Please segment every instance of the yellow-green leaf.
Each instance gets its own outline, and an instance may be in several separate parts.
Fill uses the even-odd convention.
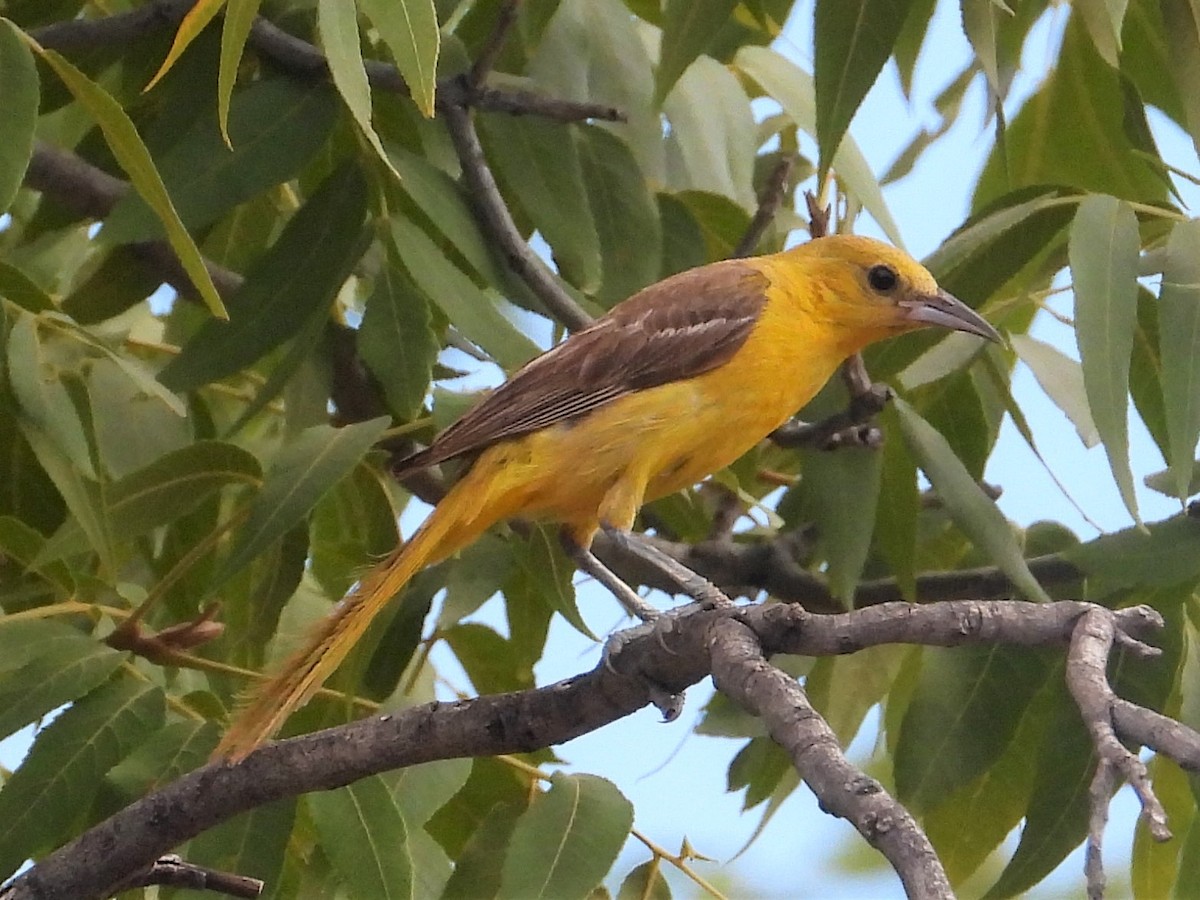
[[[227,0],[196,0],[195,4],[184,17],[176,33],[175,38],[165,60],[146,86],[145,90],[150,90],[172,67],[186,49],[220,11]]]
[[[218,73],[218,120],[222,137],[226,145],[232,147],[227,125],[231,99],[245,44],[262,0],[227,0],[222,32],[221,49]]]
[[[359,4],[363,12],[375,27],[392,54],[395,63],[409,88],[412,98],[421,112],[428,117],[433,116],[436,85],[436,67],[440,46],[440,34],[434,0],[360,0]]]

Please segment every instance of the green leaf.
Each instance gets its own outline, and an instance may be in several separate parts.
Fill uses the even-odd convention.
[[[232,149],[226,145],[210,115],[202,115],[158,160],[158,170],[181,221],[194,230],[212,224],[234,208],[270,188],[293,179],[326,143],[337,118],[337,97],[326,85],[305,83],[286,78],[270,78],[256,81],[233,97],[228,126]],[[106,219],[101,235],[107,243],[121,244],[160,236],[161,227],[144,199],[136,193],[126,193]]]
[[[823,554],[828,563],[827,579],[831,593],[849,609],[853,604],[853,598],[870,550],[882,471],[882,453],[870,448],[842,448],[835,452],[809,451],[802,453],[802,486],[806,503],[811,506]]]
[[[111,486],[107,492],[108,516],[114,535],[123,538],[133,537],[175,520],[192,511],[213,493],[230,484],[260,485],[262,478],[261,466],[253,455],[233,444],[201,440],[167,454],[143,468],[126,476]]]
[[[489,627],[479,623],[467,622],[458,624],[441,632],[442,640],[450,647],[478,694],[493,694],[534,688],[533,670],[526,654],[520,653],[514,644]]]
[[[247,523],[239,530],[234,546],[219,573],[214,578],[214,588],[283,536],[312,509],[325,493],[339,480],[349,474],[383,433],[389,423],[387,416],[339,428],[317,426],[300,433],[283,448],[251,506]]]
[[[1153,839],[1146,824],[1140,817],[1135,831],[1130,872],[1130,881],[1134,898],[1170,897],[1179,872],[1183,848],[1178,836],[1187,836],[1196,823],[1196,802],[1191,790],[1187,776],[1174,761],[1157,754],[1149,762],[1148,769],[1155,793],[1166,810],[1171,829],[1177,840],[1160,842]]]
[[[117,787],[131,801],[141,797],[156,789],[205,764],[220,740],[220,729],[215,722],[187,720],[171,722],[151,735],[137,748],[109,771],[106,780]]]
[[[997,56],[997,18],[1004,13],[990,0],[982,2],[965,2],[961,7],[963,30],[975,52],[976,57],[987,78],[992,93],[998,97],[1003,97],[1005,81],[1000,74]]]
[[[413,829],[421,829],[429,819],[461,790],[468,780],[472,768],[471,759],[440,760],[405,768],[384,776],[389,784],[389,788],[407,824]]]
[[[660,106],[689,65],[708,48],[717,34],[726,24],[737,4],[737,0],[667,0],[663,16],[660,57],[656,73],[654,104]]]
[[[1138,297],[1138,320],[1130,368],[1130,391],[1137,411],[1164,459],[1169,458],[1169,439],[1161,380],[1162,368],[1159,350],[1159,312],[1157,298],[1146,289],[1139,286]],[[1164,493],[1173,495],[1169,485]]]
[[[84,475],[95,477],[91,446],[85,423],[86,412],[78,391],[74,390],[84,369],[85,349],[69,330],[62,328],[63,319],[52,315],[36,315],[21,311],[9,329],[7,347],[8,378],[20,407],[22,418],[35,427]]]
[[[393,244],[409,275],[433,302],[438,305],[457,329],[491,356],[504,368],[511,371],[538,354],[541,350],[501,313],[501,298],[493,292],[481,290],[472,280],[453,264],[421,228],[404,218],[395,217],[390,224]]]
[[[1168,458],[1176,494],[1182,501],[1187,498],[1197,441],[1200,436],[1200,219],[1174,225],[1167,245],[1159,304],[1159,335],[1162,386],[1170,453]]]
[[[379,776],[370,776],[340,789],[310,794],[307,801],[323,847],[353,897],[394,899],[413,897],[413,871],[405,822],[384,780]]]
[[[319,0],[317,7],[319,33],[330,75],[360,130],[385,166],[399,179],[372,123],[371,93],[361,49],[356,5],[338,0]]]
[[[599,127],[580,127],[577,132],[580,153],[590,206],[599,240],[602,276],[596,299],[605,307],[611,306],[658,279],[663,236],[657,205],[646,181],[631,152],[623,141]]]
[[[484,897],[495,897],[499,889],[502,869],[514,829],[522,812],[521,807],[511,802],[501,802],[484,811],[457,859],[454,871],[447,884],[441,900],[477,900]]]
[[[617,900],[671,900],[672,896],[670,888],[661,871],[661,864],[657,858],[635,866],[621,883]]]
[[[1175,473],[1168,468],[1145,476],[1144,482],[1147,486],[1169,497],[1177,497],[1177,488],[1175,482]],[[1187,496],[1192,496],[1200,492],[1200,460],[1195,460],[1192,464],[1188,483],[1186,487]]]
[[[753,185],[753,168],[757,132],[749,99],[743,86],[726,66],[703,55],[682,76],[662,107],[670,126],[665,139],[667,156],[666,183],[675,188],[702,190],[724,195],[749,212],[758,205]]]
[[[1008,340],[1022,361],[1026,364],[1043,390],[1071,422],[1084,446],[1089,448],[1099,443],[1099,437],[1088,403],[1081,366],[1051,345],[1025,334],[1011,334]]]
[[[842,748],[848,748],[858,733],[868,712],[886,697],[891,688],[908,649],[894,644],[866,648],[849,655],[819,658],[805,677],[804,688],[814,706],[833,730]]]
[[[107,92],[55,51],[42,50],[41,55],[99,126],[116,160],[129,177],[134,187],[162,222],[169,243],[209,311],[218,319],[227,319],[228,315],[196,245],[179,217],[150,155],[127,114]]]
[[[27,312],[35,314],[56,309],[54,302],[46,292],[19,269],[3,261],[0,261],[0,297],[9,301]]]
[[[391,52],[397,67],[402,75],[419,110],[427,117],[433,117],[436,86],[436,69],[440,46],[440,34],[434,0],[358,0],[362,11],[375,27]]]
[[[897,399],[894,405],[898,412],[901,431],[909,448],[941,499],[954,522],[982,552],[986,553],[1028,599],[1045,602],[1050,600],[1029,570],[1007,520],[953,453],[945,439],[901,399]]]
[[[260,6],[261,0],[226,0],[221,39],[217,92],[218,106],[218,121],[222,136],[227,146],[232,146],[228,124],[232,94],[235,86],[244,48]]]
[[[105,681],[125,659],[124,654],[115,651],[91,637],[61,622],[50,620],[7,620],[0,618],[0,711],[0,739],[5,737],[65,704],[85,695]]]
[[[357,336],[359,354],[383,389],[390,408],[401,420],[411,419],[421,410],[441,344],[432,328],[429,302],[407,276],[396,260],[394,249],[389,248],[385,263],[376,277]]]
[[[150,90],[175,64],[187,48],[199,35],[224,6],[226,0],[197,0],[184,16],[179,25],[168,53],[162,64],[146,86],[145,90]]]
[[[1167,187],[1152,165],[1139,156],[1124,127],[1125,98],[1118,73],[1099,56],[1077,15],[1069,17],[1057,62],[1033,97],[1028,100],[1004,131],[1004,141],[995,146],[978,181],[972,207],[976,211],[1015,189],[1033,186],[1058,185],[1144,202],[1161,202],[1167,197]],[[1034,10],[1037,4],[1021,4]]]
[[[102,776],[150,734],[160,727],[166,711],[162,689],[133,678],[115,677],[73,704],[37,736],[27,758],[0,790],[0,877],[7,877],[30,856],[39,855],[65,839],[101,786]]]
[[[1052,708],[1039,754],[1031,762],[1036,769],[1019,844],[1012,858],[986,896],[990,900],[1019,894],[1038,883],[1062,861],[1085,837],[1089,814],[1089,789],[1094,769],[1094,751],[1073,700],[1063,686],[1054,691]]]
[[[336,170],[292,217],[273,246],[255,264],[231,302],[232,320],[227,323],[208,322],[184,345],[182,352],[161,371],[159,380],[171,390],[187,391],[238,372],[301,331],[315,314],[328,308],[361,254],[363,246],[363,222],[367,200],[367,185],[361,172],[351,164]]]
[[[485,148],[507,196],[515,200],[552,249],[557,266],[564,279],[586,293],[593,293],[600,287],[601,275],[600,245],[590,207],[573,128],[541,117],[492,114],[479,117],[478,122]]]
[[[39,81],[32,53],[22,32],[8,19],[0,18],[0,85],[4,85],[0,97],[0,132],[5,136],[0,145],[0,214],[7,211],[22,183],[33,149],[34,132],[39,106]]]
[[[187,858],[189,862],[226,872],[232,872],[262,880],[268,885],[278,885],[283,868],[286,851],[296,825],[296,798],[287,798],[255,808],[204,832],[190,842],[187,848]]]
[[[1106,0],[1102,3],[1084,3],[1079,6],[1078,12],[1096,49],[1108,65],[1115,68],[1120,65],[1120,53],[1122,48],[1121,33],[1124,19],[1129,0]]]
[[[828,170],[854,115],[891,53],[896,37],[903,27],[909,6],[908,0],[817,0],[815,10],[815,44],[814,63],[816,110],[816,136],[820,151],[819,178]]]
[[[1102,441],[1123,500],[1131,516],[1140,523],[1129,460],[1127,421],[1130,361],[1137,318],[1137,277],[1140,242],[1137,221],[1131,208],[1112,196],[1090,196],[1081,203],[1071,228],[1069,255],[1074,286],[1076,331],[1086,392],[1098,433]]]
[[[362,463],[355,467],[352,473],[338,482],[318,503],[310,519],[311,557],[308,562],[311,573],[330,597],[341,597],[361,574],[364,560],[379,558],[397,546],[399,539],[396,524],[396,513],[389,495],[389,476],[367,463]]]
[[[728,769],[726,791],[734,792],[745,789],[742,807],[744,812],[768,800],[792,767],[789,755],[782,747],[769,737],[760,736],[751,739],[735,756]]]
[[[773,49],[760,47],[744,47],[737,54],[733,64],[752,79],[770,96],[779,102],[798,127],[813,136],[817,135],[817,116],[815,94],[812,77],[792,61]],[[847,189],[873,217],[893,244],[903,247],[899,229],[888,208],[878,182],[865,158],[851,136],[844,133],[839,144],[828,148],[832,158],[832,166]],[[822,142],[822,153],[826,152],[826,146]]]
[[[981,776],[995,764],[1013,738],[1032,700],[1049,676],[1051,667],[1044,656],[1027,648],[993,646],[925,649],[920,677],[903,719],[894,756],[897,798],[919,814],[935,809],[957,790]]]
[[[875,533],[878,547],[895,577],[902,594],[907,599],[916,600],[916,546],[917,526],[920,504],[916,464],[899,434],[900,425],[895,410],[889,405],[881,415],[881,422],[886,436],[882,453],[879,500],[876,505],[876,520]]]
[[[1144,529],[1135,527],[1102,536],[1064,551],[1063,558],[1081,568],[1089,577],[1088,594],[1090,598],[1096,599],[1123,588],[1137,586],[1163,586],[1192,580],[1200,575],[1200,522],[1182,514],[1162,522],[1151,524]]]
[[[578,608],[573,582],[575,567],[567,558],[557,538],[557,530],[544,526],[531,528],[528,539],[515,555],[515,572],[505,583],[505,594],[510,604],[541,602],[560,614],[581,634],[594,641],[599,640],[584,622]],[[530,662],[536,661],[541,648],[537,648]]]
[[[628,800],[609,782],[596,776],[555,774],[550,791],[538,795],[517,822],[505,859],[498,897],[502,900],[534,900],[539,897],[566,900],[587,898],[608,871],[629,834],[633,820],[633,809]]]

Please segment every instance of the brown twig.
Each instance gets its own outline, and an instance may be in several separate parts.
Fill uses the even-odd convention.
[[[1146,645],[1119,629],[1116,613],[1094,606],[1081,615],[1073,631],[1066,667],[1066,681],[1080,711],[1097,753],[1097,765],[1089,793],[1091,807],[1085,865],[1088,895],[1095,900],[1103,896],[1105,883],[1102,861],[1102,839],[1108,816],[1108,806],[1120,775],[1129,782],[1141,804],[1143,817],[1153,838],[1159,842],[1171,839],[1166,813],[1154,792],[1145,765],[1119,741],[1113,726],[1113,706],[1116,698],[1108,681],[1106,671],[1114,644],[1119,642],[1126,650],[1144,658],[1160,654],[1160,650]],[[1154,613],[1160,628],[1162,620]]]
[[[793,154],[781,158],[767,178],[756,212],[740,241],[731,254],[731,258],[741,258],[751,255],[776,216],[787,190],[788,184],[797,159]]]
[[[579,330],[590,324],[591,318],[562,287],[520,234],[502,197],[485,157],[468,110],[460,106],[445,106],[443,116],[469,188],[470,201],[482,226],[501,249],[510,266],[531,288],[553,317],[570,330]]]
[[[160,885],[199,891],[209,891],[237,898],[258,898],[266,885],[262,880],[217,870],[187,862],[177,855],[169,854],[159,858],[148,868],[139,873],[117,888],[114,892],[155,885]]]
[[[467,75],[467,82],[473,87],[478,87],[483,84],[488,74],[494,69],[507,41],[511,29],[516,21],[521,0],[504,0],[499,9],[492,29]]]
[[[876,781],[848,762],[833,731],[813,707],[797,680],[768,663],[756,634],[740,622],[728,619],[715,622],[710,639],[713,679],[718,689],[757,718],[762,719],[771,738],[787,751],[797,772],[817,797],[822,809],[851,823],[869,844],[884,854],[900,878],[908,898],[953,898],[946,873],[925,834],[911,815]]]

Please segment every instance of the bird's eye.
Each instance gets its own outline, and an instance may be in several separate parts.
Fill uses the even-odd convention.
[[[898,283],[898,276],[895,270],[887,265],[881,264],[872,267],[867,273],[869,286],[877,292],[886,293],[894,289]]]

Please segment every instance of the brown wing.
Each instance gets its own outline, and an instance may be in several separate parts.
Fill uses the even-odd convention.
[[[726,362],[748,338],[765,302],[766,277],[754,267],[737,260],[718,263],[681,273],[647,288],[613,308],[608,314],[518,370],[510,379],[440,434],[430,447],[398,462],[395,469],[400,474],[481,450],[494,443],[580,416],[635,391],[699,375]]]

